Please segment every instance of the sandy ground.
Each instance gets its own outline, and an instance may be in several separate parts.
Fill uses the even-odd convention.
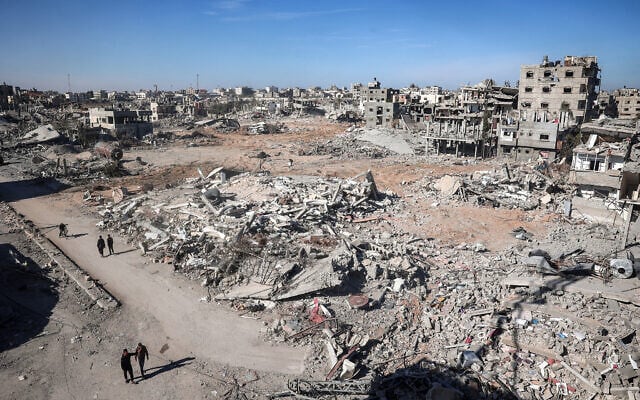
[[[168,265],[151,263],[134,249],[123,246],[123,238],[116,237],[116,255],[103,258],[99,256],[95,245],[98,234],[92,209],[82,207],[78,187],[46,195],[29,195],[29,188],[19,185],[14,190],[26,190],[24,195],[11,194],[13,207],[44,229],[65,220],[74,239],[58,239],[54,228],[47,235],[74,261],[102,283],[123,304],[116,312],[105,313],[92,306],[74,286],[54,277],[60,285],[53,289],[59,296],[41,327],[0,354],[0,385],[3,398],[63,399],[108,398],[230,398],[235,382],[246,383],[240,386],[251,398],[265,398],[265,391],[283,389],[288,377],[302,374],[307,350],[266,343],[260,336],[263,322],[242,318],[220,305],[197,301],[207,293],[199,284],[174,274]],[[483,208],[467,204],[433,204],[414,192],[408,184],[449,174],[466,173],[494,168],[496,163],[478,161],[465,165],[445,165],[399,156],[380,159],[337,159],[327,155],[300,155],[299,150],[313,142],[326,140],[343,131],[347,125],[333,124],[320,119],[310,122],[300,122],[293,133],[273,135],[216,134],[215,144],[199,143],[198,147],[189,147],[187,140],[158,148],[133,150],[126,153],[124,165],[136,175],[88,185],[138,186],[147,183],[163,187],[197,175],[197,167],[206,173],[219,165],[239,172],[258,170],[258,160],[249,156],[263,150],[272,156],[263,165],[274,175],[282,174],[351,177],[371,169],[380,189],[398,193],[406,207],[402,214],[385,216],[381,223],[422,237],[435,238],[443,243],[484,242],[489,249],[498,250],[513,246],[515,241],[509,232],[520,226],[537,235],[545,235],[550,221],[548,216],[535,211]],[[122,347],[133,347],[139,340],[147,344],[152,355],[148,367],[158,367],[156,376],[135,386],[124,384],[117,361]],[[17,237],[3,233],[0,242],[21,242]],[[81,340],[71,343],[74,336],[82,336]],[[287,166],[289,158],[295,162],[292,168]],[[147,165],[135,162],[139,156]]]
[[[177,348],[170,348],[160,353],[160,343],[164,338],[156,336],[150,317],[142,317],[128,305],[111,312],[103,312],[72,282],[67,281],[59,270],[41,274],[36,263],[43,265],[47,260],[23,234],[14,232],[2,221],[0,225],[0,247],[7,248],[30,260],[36,266],[27,273],[23,267],[15,267],[3,257],[0,275],[0,304],[11,306],[15,317],[0,325],[0,399],[94,399],[139,398],[143,399],[182,398],[188,393],[194,398],[220,398],[214,394],[227,392],[229,386],[224,381],[225,371],[209,367],[200,360]],[[133,348],[139,340],[148,343],[150,358],[146,365],[148,380],[140,381],[140,373],[134,363],[137,385],[125,384],[119,364],[119,355],[123,347]]]

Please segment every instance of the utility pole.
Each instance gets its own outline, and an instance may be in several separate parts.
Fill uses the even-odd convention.
[[[199,92],[199,74],[197,74],[197,78],[196,91]]]

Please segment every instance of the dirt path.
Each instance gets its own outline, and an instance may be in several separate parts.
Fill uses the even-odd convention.
[[[160,331],[147,333],[175,350],[182,350],[182,354],[188,354],[237,367],[242,367],[263,371],[288,374],[300,374],[304,368],[305,350],[273,345],[263,342],[259,335],[262,323],[254,320],[244,319],[211,304],[197,301],[207,294],[198,284],[173,274],[171,267],[164,264],[148,264],[149,260],[141,256],[137,249],[123,248],[123,239],[115,235],[115,250],[117,255],[101,258],[96,250],[96,241],[99,233],[95,225],[97,221],[84,215],[81,210],[70,206],[64,199],[67,195],[62,194],[27,198],[10,203],[14,208],[40,227],[52,227],[63,221],[68,224],[70,235],[80,235],[67,239],[59,239],[55,228],[44,229],[49,237],[73,260],[98,280],[127,307],[140,315],[140,321],[156,320]]]

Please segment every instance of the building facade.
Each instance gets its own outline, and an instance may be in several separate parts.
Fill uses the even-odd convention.
[[[636,88],[623,88],[615,91],[614,95],[617,105],[618,117],[627,119],[636,118],[640,118],[640,90]]]
[[[523,65],[521,68],[519,86],[519,107],[522,120],[545,122],[555,121],[565,126],[576,125],[589,120],[597,116],[596,105],[600,84],[599,74],[600,70],[597,61],[597,57],[592,56],[586,57],[566,56],[563,61],[551,61],[545,56],[541,64],[531,65]]]
[[[100,127],[108,131],[114,136],[119,139],[121,138],[132,137],[140,138],[145,135],[153,133],[153,127],[151,121],[152,112],[149,110],[119,110],[100,108],[89,108],[89,126],[92,128]]]

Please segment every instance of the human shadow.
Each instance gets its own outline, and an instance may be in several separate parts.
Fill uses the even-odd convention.
[[[138,250],[135,248],[131,248],[133,249],[124,250],[119,252],[115,252],[112,254],[110,255],[117,255],[124,254],[135,251],[136,250]]]
[[[86,236],[89,234],[87,233],[79,233],[75,234],[67,235],[66,238],[76,238]]]
[[[195,357],[186,357],[176,361],[171,361],[167,364],[160,366],[149,368],[145,370],[147,372],[144,378],[138,377],[145,380],[150,379],[162,373],[170,371],[176,368],[180,368],[191,363],[189,361],[195,360]]]

